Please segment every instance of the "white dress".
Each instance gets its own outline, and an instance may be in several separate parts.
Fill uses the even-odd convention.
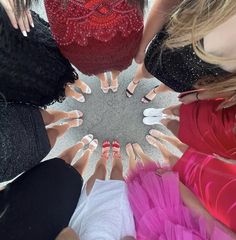
[[[69,225],[77,234],[80,240],[119,240],[123,237],[128,236],[136,237],[135,230],[135,226],[133,216],[128,199],[127,194],[127,187],[124,181],[116,180],[96,180],[92,189],[89,195],[86,194],[86,184],[83,190],[80,199],[73,215],[70,221]]]

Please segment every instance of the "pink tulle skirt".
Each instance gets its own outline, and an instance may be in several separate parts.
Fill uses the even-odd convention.
[[[127,179],[128,190],[128,194],[130,202],[134,215],[136,227],[137,237],[138,240],[192,240],[206,239],[213,240],[227,240],[231,238],[217,226],[214,226],[211,234],[207,234],[205,220],[201,217],[195,217],[189,209],[185,207],[181,199],[179,188],[179,179],[178,174],[168,170],[159,176],[155,171],[160,167],[153,163],[148,166],[138,165],[135,170],[130,173]]]

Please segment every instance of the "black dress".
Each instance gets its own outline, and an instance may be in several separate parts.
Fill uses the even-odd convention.
[[[199,80],[205,77],[210,77],[213,79],[219,76],[224,75],[228,75],[228,72],[220,68],[216,65],[210,64],[200,59],[193,50],[192,45],[187,45],[181,48],[175,49],[171,49],[163,48],[163,44],[168,35],[164,28],[153,40],[149,46],[145,58],[144,63],[147,71],[167,86],[177,92],[183,92],[187,91],[194,90],[194,85]]]
[[[60,159],[53,159],[42,163],[20,176],[4,190],[0,192],[0,239],[5,240],[54,240],[61,230],[68,226],[71,217],[77,205],[80,196],[83,180],[79,173],[72,167]]]
[[[64,89],[67,82],[73,83],[78,76],[66,58],[62,56],[52,37],[47,23],[39,17],[36,13],[32,12],[35,26],[28,35],[28,37],[24,37],[20,31],[13,28],[3,8],[0,6],[0,153],[0,182],[11,179],[23,171],[28,170],[43,159],[47,155],[51,148],[39,107],[44,107],[56,101],[61,101],[65,98],[65,93]]]

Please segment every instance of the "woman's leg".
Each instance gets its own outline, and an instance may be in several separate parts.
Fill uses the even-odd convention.
[[[110,89],[108,81],[106,75],[106,73],[103,73],[96,75],[99,79],[101,84],[101,89],[104,93],[108,93],[109,89]]]
[[[68,122],[64,123],[60,125],[56,125],[52,127],[48,128],[47,127],[47,132],[49,140],[51,146],[52,148],[55,144],[58,138],[64,135],[68,129],[69,130],[71,128],[80,126],[82,124],[83,120],[79,119],[75,119]]]
[[[153,89],[146,95],[143,97],[141,101],[144,103],[148,103],[152,101],[156,96],[157,94],[162,93],[168,91],[172,91],[171,89],[164,84],[163,83],[161,84],[158,86],[157,86]]]
[[[78,79],[74,82],[75,83],[69,86],[78,87],[80,89],[81,89],[82,92],[86,94],[91,94],[91,88],[84,82],[79,79]]]
[[[140,158],[144,164],[153,163],[153,160],[146,154],[145,154],[143,150],[139,144],[135,143],[134,145],[133,143],[133,147],[136,153]]]
[[[152,136],[148,135],[147,137],[146,135],[146,139],[148,142],[150,144],[161,151],[162,156],[163,154],[164,160],[167,164],[171,166],[175,165],[175,164],[178,160],[179,158],[170,152],[166,147],[167,146],[165,146]]]
[[[153,77],[147,70],[144,64],[140,64],[142,65],[139,65],[137,70],[133,79],[128,86],[126,90],[126,93],[127,97],[131,97],[133,95],[136,88],[138,84],[141,80],[145,78],[148,79],[146,78],[151,78]]]
[[[115,71],[115,70],[111,72],[111,89],[113,92],[117,92],[119,84],[119,80],[118,78],[120,74],[120,71]]]
[[[82,176],[84,172],[84,171],[86,168],[88,164],[88,162],[93,153],[96,149],[98,145],[98,141],[99,140],[95,139],[91,142],[90,143],[88,149],[86,150],[79,160],[78,160],[72,165]]]
[[[87,183],[86,190],[86,191],[88,195],[91,191],[96,180],[96,179],[105,180],[106,174],[107,173],[106,166],[108,158],[109,158],[110,144],[108,141],[103,142],[102,153],[99,161],[97,162],[95,170],[93,174],[89,179]]]
[[[41,114],[44,122],[46,126],[56,122],[63,119],[74,119],[79,118],[83,116],[83,113],[80,111],[76,110],[68,112],[63,111],[51,110],[46,110],[40,109]]]
[[[126,145],[126,151],[128,156],[129,162],[129,170],[131,170],[135,169],[137,161],[136,162],[136,157],[131,143],[130,143]]]
[[[179,122],[178,120],[165,118],[166,119],[162,119],[160,122],[168,129],[177,137],[178,137],[179,129]]]
[[[70,85],[67,85],[66,89],[65,87],[65,93],[66,97],[70,97],[80,102],[85,102],[85,100],[84,96],[80,93],[77,92],[73,89],[72,89]]]
[[[120,149],[120,143],[117,141],[113,141],[112,146],[112,152],[113,150],[112,157],[112,168],[110,178],[112,180],[124,180],[123,175],[123,168],[121,156]]]
[[[83,149],[83,147],[91,142],[93,138],[93,135],[91,134],[89,134],[85,136],[78,142],[73,146],[67,149],[60,154],[58,158],[63,159],[66,163],[71,164],[72,162],[72,161],[79,150]]]
[[[168,142],[177,148],[183,153],[188,149],[188,146],[182,142],[176,137],[174,136],[170,136],[166,135],[159,131],[154,129],[152,129],[149,131],[150,135],[151,135],[156,138],[167,141]]]

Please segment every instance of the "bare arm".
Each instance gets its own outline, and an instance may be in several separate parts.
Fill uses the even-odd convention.
[[[60,232],[60,233],[55,240],[79,240],[78,236],[76,234],[73,229],[72,229],[68,227],[64,229]]]
[[[155,0],[152,6],[148,16],[146,24],[144,29],[143,36],[140,46],[139,51],[136,57],[136,61],[137,63],[141,63],[144,59],[145,51],[148,45],[153,38],[162,28],[168,19],[170,13],[173,8],[178,4],[182,2],[182,0]]]
[[[190,209],[198,216],[204,216],[207,221],[207,230],[210,235],[212,231],[212,227],[217,223],[217,225],[221,227],[227,234],[233,238],[231,239],[236,239],[236,234],[234,233],[229,229],[212,217],[208,212],[203,206],[201,203],[196,197],[185,185],[180,182],[180,191],[182,199],[185,205]]]

